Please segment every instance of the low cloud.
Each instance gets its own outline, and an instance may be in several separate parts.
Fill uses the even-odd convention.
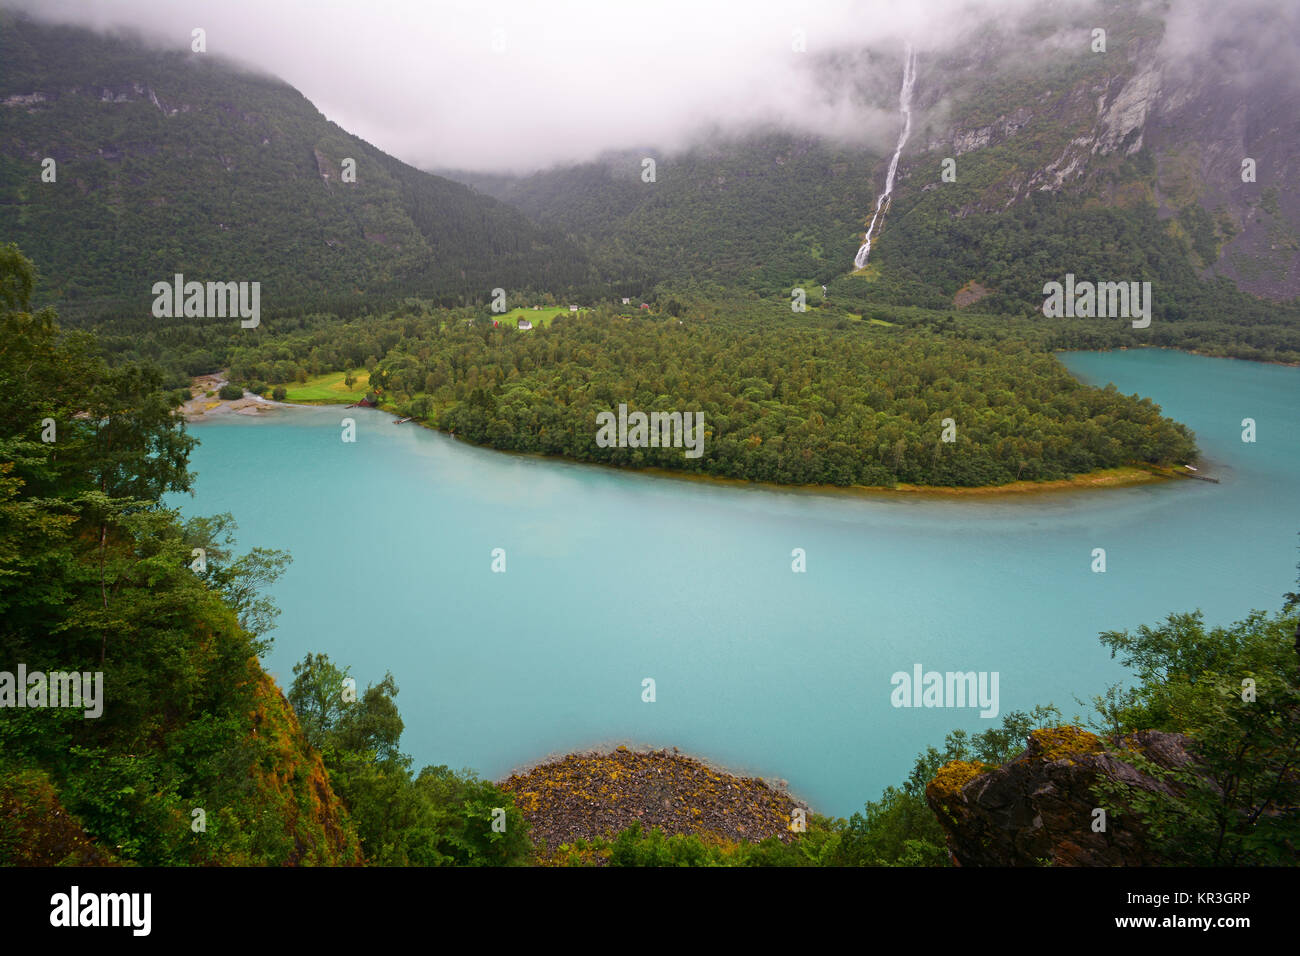
[[[664,0],[643,4],[587,0],[414,0],[227,0],[220,5],[192,0],[8,0],[39,17],[103,29],[131,27],[160,45],[187,50],[193,27],[205,28],[209,53],[249,63],[287,80],[338,124],[416,166],[520,172],[594,157],[606,151],[651,145],[670,152],[710,129],[735,134],[760,123],[888,148],[897,132],[894,104],[905,42],[919,49],[922,89],[925,62],[979,34],[1006,37],[1032,16],[1071,16],[1092,7],[1092,0],[937,0],[917,5],[888,0],[818,0],[817,4],[777,0]],[[1190,5],[1213,12],[1206,19],[1176,14],[1166,42],[1178,50],[1204,47],[1215,29],[1232,30],[1234,10],[1285,7],[1281,0],[1241,0],[1230,7],[1219,0],[1196,0]],[[1284,46],[1296,30],[1278,30],[1275,43]],[[1294,11],[1283,18],[1296,27]]]

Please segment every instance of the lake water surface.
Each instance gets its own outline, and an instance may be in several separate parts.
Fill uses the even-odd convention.
[[[1147,395],[1198,434],[1204,472],[1223,482],[1178,481],[1130,488],[971,500],[835,496],[690,482],[482,450],[368,409],[290,409],[265,419],[227,418],[194,426],[196,495],[177,502],[187,514],[234,513],[242,550],[262,546],[289,550],[294,563],[272,592],[283,612],[266,665],[287,690],[295,662],[314,651],[351,666],[361,688],[392,671],[414,766],[441,762],[496,778],[547,755],[614,743],[676,747],[738,771],[783,780],[818,811],[845,816],[909,773],[916,753],[958,726],[975,732],[997,723],[972,709],[894,708],[890,675],[914,670],[998,672],[1000,713],[1052,701],[1069,716],[1125,673],[1096,639],[1099,632],[1156,622],[1172,611],[1202,608],[1211,622],[1229,623],[1253,608],[1275,609],[1294,582],[1300,514],[1300,370],[1156,350],[1062,355],[1083,381]],[[340,441],[340,420],[350,415],[358,425],[355,445]],[[1258,441],[1243,444],[1241,420],[1256,419]],[[1106,549],[1107,573],[1092,573],[1092,550]],[[506,573],[491,572],[493,548],[506,551]],[[790,570],[794,548],[806,551],[807,573]],[[656,701],[642,701],[643,679],[655,680]]]

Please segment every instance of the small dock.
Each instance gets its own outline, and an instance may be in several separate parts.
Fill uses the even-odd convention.
[[[393,423],[397,425],[403,424],[414,420],[414,416],[410,416],[405,418],[395,419]]]
[[[1199,470],[1189,465],[1184,465],[1183,470],[1173,472],[1181,477],[1216,483],[1220,483],[1219,479],[1199,474]]]

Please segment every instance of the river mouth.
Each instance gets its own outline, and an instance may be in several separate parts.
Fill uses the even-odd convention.
[[[1078,378],[1147,395],[1195,431],[1217,485],[1195,481],[1157,482],[1091,492],[986,497],[878,496],[700,482],[495,452],[392,421],[386,413],[356,409],[357,442],[340,442],[341,407],[299,408],[250,420],[231,415],[196,426],[196,497],[176,500],[187,514],[234,513],[241,547],[283,548],[295,561],[272,593],[283,612],[265,665],[287,688],[294,664],[311,651],[350,666],[361,687],[393,672],[406,729],[402,745],[416,763],[471,767],[493,779],[543,758],[616,740],[680,750],[757,777],[781,778],[817,812],[849,815],[909,774],[916,755],[954,729],[984,730],[1012,711],[1054,702],[1068,720],[1125,673],[1097,640],[1099,632],[1155,623],[1174,611],[1204,609],[1208,621],[1227,624],[1254,608],[1273,608],[1293,583],[1300,515],[1287,513],[1300,473],[1300,371],[1154,350],[1061,355]],[[894,707],[891,678],[918,665],[925,671],[999,673],[998,717],[984,719],[974,707]],[[1260,422],[1258,442],[1242,443],[1240,421],[1249,416]],[[1106,571],[1092,571],[1098,547],[1106,551]],[[646,679],[654,680],[654,701],[642,699]],[[495,549],[504,551],[503,571],[493,571]]]

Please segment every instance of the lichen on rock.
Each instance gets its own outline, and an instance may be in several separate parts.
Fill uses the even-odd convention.
[[[1030,866],[1043,864],[1075,866],[1158,865],[1162,863],[1139,818],[1128,806],[1112,805],[1097,795],[1107,785],[1131,792],[1173,794],[1172,786],[1136,766],[1138,755],[1165,769],[1188,769],[1195,761],[1184,736],[1147,730],[1106,744],[1100,737],[1074,726],[1037,729],[1029,735],[1024,753],[1002,766],[990,768],[976,762],[954,761],[941,768],[927,787],[926,799],[944,829],[954,862],[964,866]]]

